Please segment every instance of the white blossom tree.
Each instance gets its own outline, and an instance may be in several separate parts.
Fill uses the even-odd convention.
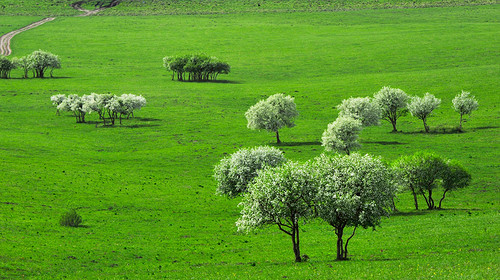
[[[296,105],[293,97],[279,93],[269,97],[265,100],[261,100],[256,104],[249,108],[245,115],[248,122],[247,127],[251,129],[264,129],[270,132],[274,132],[276,134],[277,144],[281,143],[279,136],[279,129],[286,127],[291,127],[295,126],[293,119],[298,116],[298,112],[296,109]]]
[[[286,159],[283,154],[278,148],[263,146],[249,149],[241,149],[229,156],[222,159],[214,168],[214,176],[217,183],[217,193],[228,197],[233,198],[245,193],[246,193],[248,184],[257,176],[257,172],[265,167],[276,167],[286,162]]]
[[[341,104],[336,107],[339,111],[339,117],[349,117],[355,119],[360,120],[363,126],[371,126],[380,124],[381,111],[379,106],[368,97],[360,98],[362,97],[356,98],[351,97],[351,98],[343,100]]]
[[[460,113],[460,121],[459,130],[462,131],[463,114],[464,115],[469,115],[469,118],[472,113],[472,111],[477,110],[479,105],[475,97],[470,95],[470,92],[463,91],[459,94],[452,100],[453,106],[456,112]]]
[[[85,122],[85,118],[86,112],[83,108],[84,102],[84,100],[76,94],[71,94],[66,97],[57,107],[58,110],[67,111],[73,112],[74,115],[77,123],[83,123]]]
[[[348,117],[338,117],[335,121],[329,124],[327,128],[323,133],[322,138],[322,146],[324,146],[326,151],[342,151],[349,155],[352,150],[360,147],[361,146],[357,141],[359,134],[362,129],[362,121]]]
[[[358,227],[366,228],[370,227],[374,228],[379,225],[382,217],[388,215],[392,205],[392,200],[395,194],[396,188],[391,179],[390,172],[379,158],[368,155],[361,156],[357,152],[349,156],[342,156],[336,155],[332,156],[323,154],[312,161],[313,180],[317,190],[315,201],[315,206],[318,216],[334,228],[335,233],[337,236],[336,249],[337,260],[348,260],[348,245]],[[353,228],[352,233],[348,236],[346,230],[349,226]]]
[[[441,103],[441,99],[436,98],[435,96],[429,93],[425,93],[424,97],[412,96],[407,106],[409,111],[411,115],[418,118],[422,120],[426,132],[429,132],[429,127],[427,124],[427,119],[436,108],[438,108]]]
[[[39,50],[30,54],[27,58],[29,61],[30,69],[34,71],[35,78],[44,78],[47,70],[51,68],[50,74],[52,78],[52,73],[53,69],[61,68],[60,60],[59,60],[58,56],[51,53]]]
[[[51,100],[53,105],[57,108],[66,98],[66,95],[62,94],[59,94],[51,96]],[[58,108],[55,115],[60,115],[60,112]]]
[[[246,232],[269,225],[277,225],[280,230],[291,237],[296,262],[301,262],[299,226],[301,221],[304,221],[313,217],[313,212],[312,201],[315,195],[315,190],[311,178],[311,171],[308,165],[300,164],[289,160],[287,163],[275,168],[267,168],[260,171],[258,175],[248,187],[248,192],[243,196],[243,200],[240,204],[243,208],[241,212],[241,216],[236,224],[239,231]]]
[[[409,98],[407,94],[403,90],[386,86],[381,89],[381,90],[374,94],[374,100],[380,108],[382,113],[381,118],[391,123],[393,127],[393,132],[397,132],[397,120],[402,116],[406,115],[407,111],[407,102]]]

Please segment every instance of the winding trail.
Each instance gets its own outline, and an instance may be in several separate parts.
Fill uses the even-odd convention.
[[[1,36],[0,39],[0,55],[9,56],[12,52],[10,46],[10,42],[13,37],[18,34],[41,25],[47,22],[49,22],[55,19],[55,17],[49,17],[33,23],[17,30],[15,30]],[[81,7],[81,4],[85,1],[79,1],[70,5],[74,8],[84,13],[76,16],[88,16],[93,15],[105,9],[118,5],[122,1],[116,0],[111,2],[111,4],[107,6],[98,8],[94,10],[88,10]]]
[[[54,17],[50,17],[39,21],[35,22],[20,29],[12,31],[0,37],[0,54],[5,56],[9,56],[12,52],[10,48],[10,40],[16,35],[24,31],[34,28],[43,24],[47,22],[51,21],[55,19]]]

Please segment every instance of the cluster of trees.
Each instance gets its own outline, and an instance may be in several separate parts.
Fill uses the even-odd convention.
[[[5,79],[10,78],[10,71],[19,68],[23,69],[23,78],[28,78],[28,74],[31,70],[34,78],[45,78],[47,71],[50,71],[50,77],[53,77],[53,73],[54,69],[61,69],[61,63],[58,56],[51,53],[39,50],[20,58],[14,58],[10,60],[6,57],[0,55],[0,77]]]
[[[381,217],[386,216],[394,209],[394,198],[398,191],[409,190],[413,193],[423,195],[427,202],[432,201],[432,191],[441,186],[444,190],[439,207],[447,192],[467,186],[470,182],[470,174],[456,161],[445,160],[438,156],[430,153],[418,153],[411,156],[403,156],[391,165],[384,164],[381,158],[355,153],[348,155],[331,155],[323,154],[312,160],[302,163],[287,160],[279,149],[271,147],[258,147],[251,149],[243,149],[223,159],[214,167],[214,176],[217,182],[217,193],[232,198],[243,196],[241,203],[241,215],[236,224],[239,231],[247,232],[270,225],[275,225],[283,232],[291,237],[296,262],[302,261],[300,250],[300,224],[318,218],[334,228],[336,236],[336,255],[338,260],[346,260],[348,256],[348,244],[355,234],[357,227],[374,228],[380,224]],[[436,165],[435,161],[440,161],[438,176],[432,166]]]
[[[139,96],[132,94],[124,94],[120,96],[109,94],[100,94],[92,93],[88,95],[79,96],[76,94],[71,94],[67,96],[63,94],[53,95],[51,98],[52,103],[57,109],[56,115],[61,111],[67,111],[72,112],[76,119],[76,123],[84,123],[86,115],[95,112],[99,115],[99,119],[102,120],[105,126],[107,120],[113,125],[115,124],[115,120],[118,119],[122,125],[122,118],[133,116],[134,111],[140,109],[146,105],[146,99],[140,95]]]
[[[422,120],[425,131],[429,133],[429,128],[427,120],[435,109],[441,104],[441,100],[427,92],[423,97],[415,96],[408,96],[403,90],[389,87],[383,87],[379,92],[375,93],[373,98],[368,97],[360,98],[351,98],[344,100],[336,107],[339,111],[339,116],[333,123],[329,124],[322,137],[322,144],[326,150],[331,150],[342,151],[349,154],[351,150],[361,147],[357,141],[359,134],[364,127],[375,125],[379,125],[379,119],[385,120],[391,123],[393,127],[393,132],[397,131],[397,120],[409,112],[415,117]],[[462,93],[456,96],[453,100],[453,107],[460,115],[460,120],[459,131],[462,131],[462,125],[463,115],[469,115],[478,108],[478,101],[468,92],[462,91]]]
[[[173,81],[176,77],[178,81],[205,81],[216,80],[219,74],[228,74],[230,71],[230,66],[228,63],[221,61],[217,58],[201,54],[193,54],[195,55],[173,56],[167,56],[163,58],[164,66],[167,70],[172,71],[172,79]]]
[[[397,132],[397,120],[409,112],[415,117],[423,121],[425,131],[429,132],[427,120],[435,109],[441,104],[441,100],[427,92],[423,97],[415,96],[408,96],[403,90],[389,87],[384,87],[372,97],[366,97],[350,98],[342,101],[337,107],[339,114],[337,119],[328,125],[322,136],[322,143],[326,150],[342,151],[349,154],[352,150],[361,147],[357,141],[359,134],[364,127],[379,125],[381,120],[385,120],[391,123],[393,127],[393,132]],[[294,119],[298,113],[293,97],[279,93],[259,102],[249,108],[245,114],[248,122],[247,127],[251,129],[263,129],[276,134],[277,143],[281,143],[279,136],[279,128],[295,126]],[[478,103],[474,96],[470,96],[470,92],[463,91],[453,99],[453,107],[460,115],[459,131],[462,131],[463,115],[469,115],[478,108]]]

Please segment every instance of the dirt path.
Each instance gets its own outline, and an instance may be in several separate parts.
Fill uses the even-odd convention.
[[[54,20],[56,18],[50,17],[33,23],[20,29],[13,31],[10,32],[0,37],[0,54],[6,56],[10,55],[12,51],[11,52],[10,45],[10,40],[16,35],[24,31],[34,28],[43,24],[50,21]]]
[[[33,23],[20,29],[12,31],[8,33],[1,36],[0,39],[0,55],[9,56],[12,52],[10,46],[10,42],[13,37],[18,34],[25,31],[36,27],[55,19],[54,17],[50,17]],[[88,16],[93,15],[105,9],[116,6],[120,3],[120,0],[112,1],[110,5],[92,10],[83,9],[81,6],[82,0],[70,5],[73,7],[73,8],[83,12],[83,14],[77,16]]]

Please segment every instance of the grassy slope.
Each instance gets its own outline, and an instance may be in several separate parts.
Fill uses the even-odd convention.
[[[299,0],[226,0],[123,0],[117,7],[100,13],[104,15],[138,15],[183,14],[230,13],[251,12],[306,11],[347,10],[396,8],[475,5],[494,4],[495,0],[415,0],[411,1],[403,0],[382,0],[378,1],[368,0],[338,0],[334,1],[326,0],[305,1]],[[53,15],[75,15],[79,13],[69,6],[78,0],[3,0],[0,6],[0,15],[40,15],[44,16]],[[82,6],[88,9],[93,9],[100,0],[87,0]]]
[[[14,30],[16,30],[37,21],[42,19],[42,17],[22,16],[3,16],[0,20],[0,35],[2,35]]]
[[[205,16],[63,18],[16,36],[13,56],[23,55],[42,47],[61,56],[64,68],[56,72],[59,79],[33,80],[12,79],[0,82],[0,144],[2,193],[0,199],[0,275],[7,278],[23,275],[45,278],[75,277],[206,278],[234,277],[275,278],[389,278],[426,279],[430,277],[479,279],[492,278],[499,273],[498,241],[498,119],[499,113],[498,6],[326,13],[262,14]],[[223,156],[240,148],[273,143],[272,134],[247,130],[243,112],[258,100],[278,91],[294,95],[301,114],[295,128],[283,130],[281,147],[292,160],[307,160],[323,152],[318,142],[323,130],[336,116],[335,106],[345,97],[370,95],[384,85],[391,85],[419,95],[428,91],[443,99],[442,106],[429,121],[431,128],[455,126],[459,118],[451,109],[451,98],[463,89],[473,91],[482,106],[465,126],[467,134],[423,134],[421,122],[407,116],[398,125],[405,133],[391,134],[389,123],[362,131],[362,152],[380,155],[389,160],[422,149],[429,149],[463,162],[472,172],[475,180],[471,188],[450,195],[444,205],[451,210],[430,213],[411,211],[411,198],[404,194],[397,205],[405,213],[383,221],[381,230],[360,230],[350,244],[352,260],[344,263],[333,262],[333,233],[321,223],[306,224],[301,249],[312,258],[308,263],[294,264],[289,239],[274,228],[247,236],[236,234],[234,223],[238,216],[237,202],[214,196],[215,186],[211,177],[212,167]],[[96,128],[94,124],[76,124],[70,115],[56,117],[48,99],[54,93],[86,94],[93,91],[144,94],[149,105],[122,126]],[[180,83],[170,81],[170,75],[160,67],[162,56],[201,50],[227,60],[235,70],[227,78],[231,83]],[[57,225],[60,214],[71,207],[78,208],[85,220],[86,228],[66,229]]]

